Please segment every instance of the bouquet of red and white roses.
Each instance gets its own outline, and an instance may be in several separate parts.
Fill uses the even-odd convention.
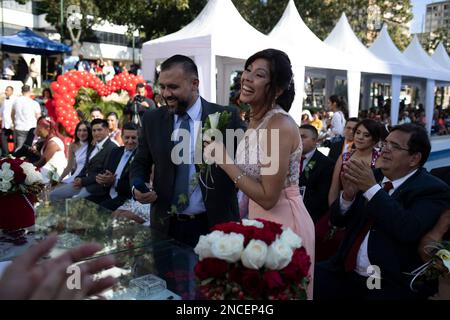
[[[277,223],[260,219],[254,220],[244,220],[240,222],[231,222],[218,225],[213,228],[213,232],[205,236],[201,236],[197,245],[194,250],[199,256],[199,261],[195,268],[195,273],[200,282],[200,292],[207,299],[302,299],[306,299],[306,289],[310,280],[309,270],[311,263],[310,258],[302,244],[302,239],[290,229],[283,227]]]
[[[42,190],[44,186],[44,180],[42,175],[32,163],[16,158],[8,157],[0,160],[0,196],[3,195],[16,193],[30,195],[38,195]]]

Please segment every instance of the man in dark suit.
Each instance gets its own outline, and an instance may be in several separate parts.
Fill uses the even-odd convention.
[[[111,151],[106,162],[105,172],[101,173],[96,176],[96,182],[100,185],[104,187],[106,191],[105,195],[95,196],[90,196],[87,199],[100,204],[101,206],[113,211],[119,207],[128,199],[132,198],[129,175],[129,168],[135,154],[138,142],[138,127],[133,123],[126,123],[122,129],[122,138],[124,143],[123,147],[116,148]]]
[[[51,201],[54,201],[73,197],[74,196],[86,198],[90,196],[104,196],[106,192],[105,188],[96,182],[96,177],[99,173],[103,172],[106,167],[106,163],[108,156],[113,149],[117,148],[116,144],[109,139],[109,132],[107,120],[102,119],[94,119],[91,123],[92,129],[92,133],[95,144],[88,150],[86,163],[79,175],[74,180],[73,184],[65,184],[51,192],[50,197]]]
[[[317,129],[311,125],[307,124],[300,127],[300,134],[302,139],[303,149],[300,170],[299,186],[303,194],[303,201],[315,224],[328,209],[328,194],[334,167],[334,163],[319,151],[316,149],[318,136]]]
[[[336,256],[328,261],[316,265],[314,299],[417,299],[424,298],[430,293],[415,285],[416,291],[412,291],[409,286],[413,276],[407,275],[422,264],[418,252],[418,244],[421,237],[435,225],[440,215],[450,204],[450,189],[443,182],[429,174],[423,167],[429,155],[431,147],[426,131],[422,127],[412,124],[405,124],[393,128],[383,144],[382,153],[378,163],[379,168],[374,173],[359,159],[351,159],[343,166],[344,174],[342,175],[343,191],[331,208],[331,219],[333,224],[342,227],[347,227],[347,233]]]
[[[145,113],[138,148],[130,169],[134,198],[142,203],[152,203],[151,216],[151,226],[192,247],[197,244],[199,236],[208,232],[210,227],[216,224],[239,219],[239,214],[236,189],[234,184],[220,168],[212,167],[213,186],[209,180],[209,190],[194,177],[200,170],[194,163],[194,154],[201,156],[201,141],[197,139],[203,123],[209,115],[218,112],[229,111],[232,115],[228,125],[229,129],[241,128],[241,122],[236,109],[224,107],[207,102],[199,96],[199,84],[197,67],[191,59],[178,54],[166,60],[162,65],[159,79],[161,94],[167,105]],[[154,164],[153,191],[144,184],[149,179]],[[173,147],[180,143],[186,144],[190,147],[178,151]],[[187,140],[179,141],[180,132],[185,132],[181,136]],[[184,154],[185,150],[189,151],[189,156]]]
[[[333,142],[331,142],[328,146],[330,149],[328,156],[330,159],[336,163],[337,160],[342,153],[348,151],[352,148],[353,142],[353,131],[356,125],[359,121],[358,118],[349,118],[346,123],[343,134],[344,134],[344,139],[339,139]]]

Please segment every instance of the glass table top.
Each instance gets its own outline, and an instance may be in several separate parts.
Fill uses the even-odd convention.
[[[25,237],[28,243],[19,245],[9,244],[3,246],[0,238],[0,261],[10,260],[24,251],[32,244],[41,240],[51,233],[58,233],[59,241],[49,256],[56,256],[69,249],[77,246],[85,242],[96,242],[103,245],[103,249],[94,256],[87,259],[93,259],[108,254],[114,255],[117,261],[116,266],[105,273],[119,278],[119,284],[104,294],[107,299],[195,299],[197,296],[194,272],[194,267],[197,262],[197,256],[190,247],[176,241],[153,229],[123,218],[113,218],[110,211],[82,198],[76,198],[59,202],[49,203],[41,202],[36,208],[36,225],[26,230]],[[166,286],[165,290],[149,293],[137,292],[133,282],[140,282],[142,276],[153,275],[162,279]]]

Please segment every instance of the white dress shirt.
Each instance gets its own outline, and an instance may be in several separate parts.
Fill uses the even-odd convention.
[[[354,271],[360,275],[366,277],[371,276],[376,278],[380,278],[380,275],[370,275],[367,273],[367,269],[371,264],[369,260],[368,253],[368,242],[370,231],[369,231],[363,241],[358,251],[356,261],[356,266]],[[376,184],[367,190],[363,195],[367,200],[367,201],[371,201],[375,194],[381,190],[384,183],[390,181],[388,178],[384,177],[382,181],[381,185]],[[418,171],[416,169],[405,176],[399,179],[392,181],[393,188],[389,192],[389,197],[408,179]],[[346,201],[343,197],[343,192],[341,192],[340,201],[340,205],[341,213],[345,214],[353,203],[353,201]]]
[[[110,197],[113,199],[117,197],[118,195],[116,188],[118,184],[118,182],[124,170],[132,155],[134,150],[127,150],[125,149],[118,165],[114,173],[115,179],[114,185],[110,187]]]
[[[95,144],[95,145],[89,157],[89,161],[102,150],[104,144],[108,138],[107,136],[106,138],[99,142]]]
[[[15,98],[11,96],[9,97],[5,97],[5,98],[0,109],[0,117],[2,120],[2,128],[7,129],[11,129],[13,124],[11,115],[12,113],[12,109],[15,99]]]
[[[199,131],[201,128],[201,120],[202,110],[201,99],[199,96],[197,100],[192,107],[187,110],[187,114],[189,115],[190,135],[190,157],[191,163],[189,167],[189,181],[191,182],[193,177],[196,173],[195,162],[195,155],[196,137],[198,137]],[[189,206],[183,211],[179,214],[193,215],[204,212],[206,211],[200,187],[197,183],[194,187],[190,182],[189,189]],[[178,115],[174,115],[174,130],[179,129],[182,121]]]
[[[309,162],[313,156],[316,150],[316,148],[313,149],[313,150],[308,153],[304,155],[302,155],[306,158],[303,161],[302,172],[300,172],[300,176],[301,175],[303,171],[304,171],[307,166]]]

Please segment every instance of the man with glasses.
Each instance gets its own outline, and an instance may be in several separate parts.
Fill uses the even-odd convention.
[[[440,215],[450,204],[450,189],[443,182],[429,174],[423,167],[427,160],[431,150],[429,138],[424,128],[414,124],[404,124],[393,128],[382,145],[381,155],[377,163],[378,168],[373,172],[361,161],[353,158],[344,164],[342,176],[343,190],[331,209],[331,221],[334,225],[347,228],[347,233],[336,256],[328,261],[317,265],[315,277],[315,298],[320,299],[346,298],[351,299],[416,299],[425,298],[431,294],[429,288],[415,286],[415,291],[410,289],[410,283],[413,277],[409,274],[422,264],[418,252],[418,243],[422,236],[434,226]]]

